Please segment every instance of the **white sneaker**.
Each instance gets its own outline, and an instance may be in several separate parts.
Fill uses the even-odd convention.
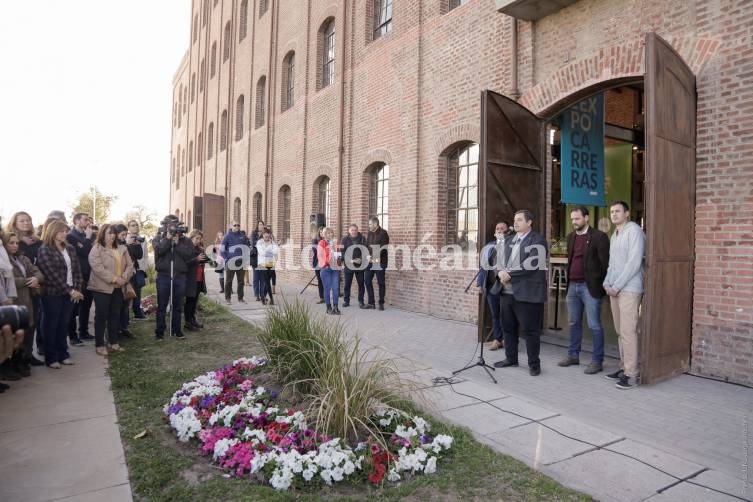
[[[72,365],[76,364],[69,358],[67,358],[62,361],[61,362],[62,365]]]

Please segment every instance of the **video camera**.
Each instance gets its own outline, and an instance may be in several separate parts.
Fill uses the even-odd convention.
[[[29,316],[27,308],[24,306],[11,305],[9,306],[0,306],[0,326],[10,325],[14,332],[19,329],[29,329]]]
[[[167,215],[160,223],[159,233],[164,237],[172,237],[178,234],[184,234],[188,233],[188,228],[184,222],[179,221],[179,219],[173,215]]]

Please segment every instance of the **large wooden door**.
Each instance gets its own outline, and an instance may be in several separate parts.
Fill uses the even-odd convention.
[[[688,369],[690,359],[694,250],[696,95],[694,75],[676,52],[662,38],[650,32],[646,39],[645,111],[646,137],[646,205],[647,209],[646,284],[643,306],[641,348],[641,383],[652,383],[683,372]]]
[[[205,243],[210,243],[214,242],[217,232],[222,231],[223,233],[227,231],[225,215],[225,198],[219,195],[208,193],[204,193],[201,206],[202,212],[202,221]]]
[[[539,118],[515,101],[489,90],[483,90],[481,98],[481,131],[479,184],[480,188],[480,242],[484,245],[493,238],[495,224],[502,219],[511,223],[515,212],[522,209],[533,211],[535,218],[534,229],[543,234],[544,210],[543,177],[544,147],[544,124]],[[490,318],[484,305],[479,301],[479,340],[485,339],[490,326]]]

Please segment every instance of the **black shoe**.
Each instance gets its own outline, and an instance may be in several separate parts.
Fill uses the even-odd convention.
[[[10,388],[10,386],[6,384],[4,384],[0,382],[0,393],[2,393],[6,390]]]
[[[365,304],[363,302],[359,302],[359,308],[363,309],[365,308]]]
[[[256,301],[259,302],[261,301],[261,298],[258,296],[256,296]]]
[[[201,323],[195,320],[190,321],[194,328],[200,329],[204,328],[204,325]]]
[[[31,370],[30,365],[26,362],[22,351],[16,351],[13,355],[11,359],[11,365],[13,369],[23,377],[27,377],[31,376]]]
[[[341,305],[345,308],[349,307],[350,303],[349,305],[349,302],[345,302]]]
[[[145,315],[141,315],[139,316],[135,316],[132,318],[136,321],[143,321],[148,319],[149,318]]]
[[[336,304],[333,308],[331,313],[335,315],[341,315],[341,313],[337,305]]]
[[[128,329],[124,329],[119,331],[118,335],[124,337],[129,338],[133,338],[133,334]]]
[[[634,385],[630,383],[630,377],[628,377],[623,373],[619,380],[616,384],[617,389],[627,390],[631,389],[635,387]]]
[[[536,376],[540,375],[541,371],[541,368],[537,366],[529,368],[529,374],[532,376]]]
[[[384,311],[384,305],[380,303],[378,306],[378,310],[380,311]]]
[[[333,311],[330,305],[327,305],[326,308],[326,314],[332,314],[333,312]]]
[[[155,339],[156,341],[160,341],[164,340],[164,334],[160,333],[155,333]]]
[[[77,336],[75,337],[70,337],[70,339],[69,340],[71,345],[76,346],[83,346],[84,344],[84,342]]]
[[[494,363],[493,366],[497,368],[511,367],[512,366],[517,367],[519,362],[515,361],[511,361],[507,359],[503,359],[505,360],[499,361]]]
[[[375,309],[375,305],[371,304],[367,304],[365,305],[361,305],[360,308],[363,309]]]
[[[269,303],[270,305],[274,305],[275,303],[274,304],[274,299],[270,294]]]
[[[22,379],[21,375],[12,368],[10,360],[7,360],[0,365],[0,380],[15,381]]]
[[[186,323],[185,325],[184,323],[184,328],[189,331],[198,331],[198,328],[194,327],[192,324]]]
[[[87,340],[94,340],[95,338],[95,337],[87,332],[79,335],[79,339],[86,341]]]
[[[31,366],[42,366],[46,363],[37,359],[33,356],[31,356],[27,359],[27,363]]]
[[[177,339],[182,340],[186,339],[186,335],[182,332],[177,332],[179,333],[175,333],[171,334],[171,336],[176,338]]]
[[[622,369],[618,369],[617,371],[605,375],[603,376],[607,379],[615,380],[618,380],[623,376],[624,372]]]

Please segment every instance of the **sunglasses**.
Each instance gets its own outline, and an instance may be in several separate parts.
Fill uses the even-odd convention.
[[[233,227],[240,227],[240,225],[238,224],[234,224]]]

